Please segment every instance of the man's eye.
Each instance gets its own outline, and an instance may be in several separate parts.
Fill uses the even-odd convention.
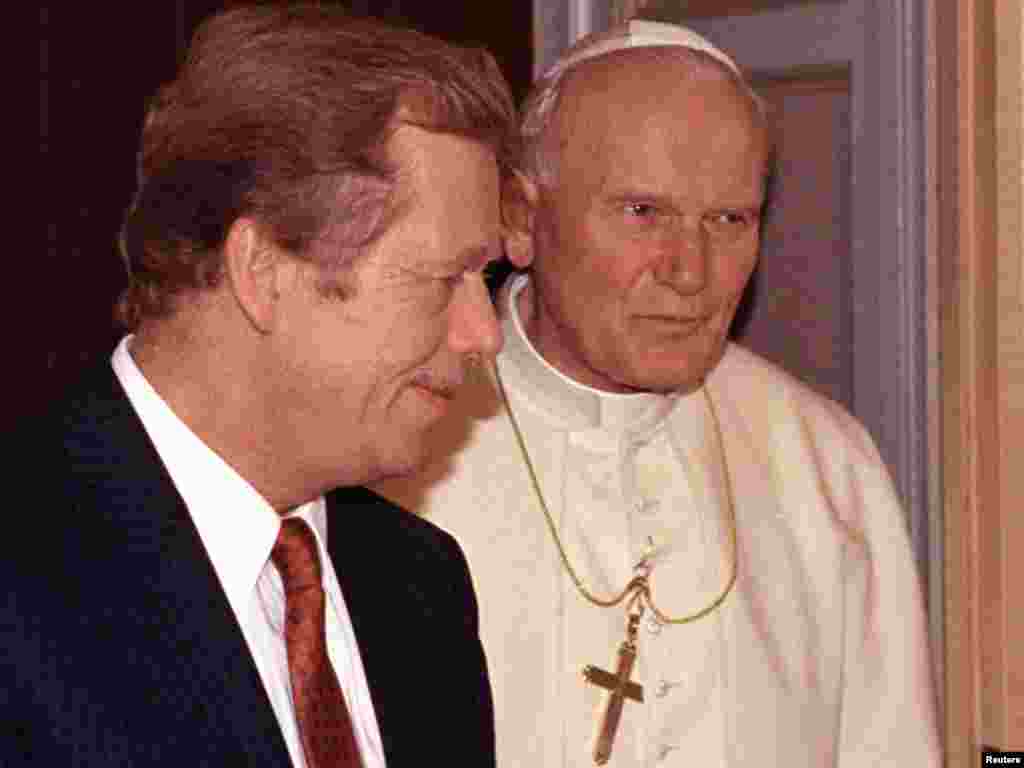
[[[705,225],[712,234],[731,235],[737,235],[750,228],[756,218],[753,214],[743,211],[722,211],[705,216]]]
[[[653,204],[638,202],[640,203],[627,203],[624,207],[625,213],[631,217],[636,218],[649,218],[655,215],[656,209]]]

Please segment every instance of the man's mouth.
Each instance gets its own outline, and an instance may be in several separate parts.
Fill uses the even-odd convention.
[[[643,314],[641,315],[635,315],[636,319],[657,323],[685,327],[691,327],[706,324],[710,318],[709,316],[689,316],[669,314]]]
[[[415,385],[432,394],[437,397],[447,400],[453,400],[456,391],[454,387],[446,386],[429,386],[418,384]]]
[[[454,397],[460,383],[453,379],[440,379],[425,372],[417,375],[413,379],[411,384],[418,389],[436,398],[446,401],[451,401]]]

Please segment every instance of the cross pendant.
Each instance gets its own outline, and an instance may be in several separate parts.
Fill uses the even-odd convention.
[[[625,699],[643,702],[643,690],[641,685],[629,679],[636,657],[636,636],[640,615],[631,613],[627,630],[627,637],[619,647],[616,671],[612,674],[591,664],[584,668],[583,675],[587,682],[607,690],[601,708],[602,714],[597,726],[593,752],[593,758],[596,765],[605,765],[610,757],[616,732],[620,719]]]

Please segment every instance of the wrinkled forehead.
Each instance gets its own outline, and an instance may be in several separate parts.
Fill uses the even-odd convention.
[[[599,57],[583,61],[564,74],[562,81],[563,94],[576,90],[585,90],[621,98],[629,93],[667,95],[663,89],[692,82],[711,80],[731,85],[738,93],[743,90],[737,76],[718,61],[703,52],[677,47],[658,46],[617,50]],[[656,86],[650,78],[661,74]]]
[[[701,52],[675,47],[649,47],[621,50],[583,62],[565,75],[557,118],[563,150],[570,137],[620,130],[633,124],[647,124],[660,117],[672,121],[679,132],[692,132],[707,124],[725,119],[741,123],[753,133],[759,126],[756,105],[740,81],[719,62]]]
[[[764,127],[756,112],[756,106],[735,77],[716,63],[695,60],[699,53],[669,49],[648,48],[618,52],[582,64],[568,75],[558,114],[557,127],[562,181],[575,180],[589,186],[634,181],[640,186],[674,188],[695,184],[703,178],[716,186],[743,187],[760,184],[768,164],[768,142]]]

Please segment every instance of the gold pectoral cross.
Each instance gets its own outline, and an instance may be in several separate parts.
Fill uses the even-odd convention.
[[[593,757],[596,765],[605,765],[611,756],[614,739],[621,715],[625,699],[643,703],[643,690],[641,685],[629,679],[636,657],[636,635],[640,617],[639,613],[629,614],[626,638],[620,646],[617,655],[617,664],[615,673],[611,673],[591,665],[586,666],[583,671],[583,675],[587,682],[607,690],[601,708],[602,712],[595,734]]]

